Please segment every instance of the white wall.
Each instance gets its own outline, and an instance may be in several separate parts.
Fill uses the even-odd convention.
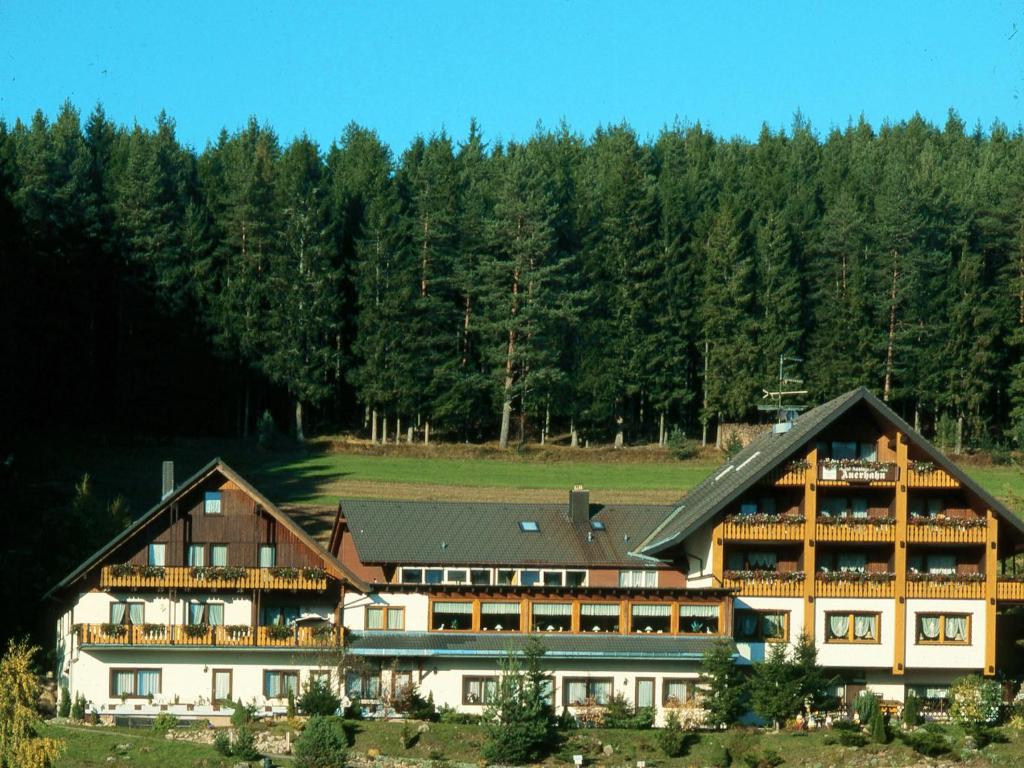
[[[906,623],[906,668],[909,673],[915,669],[937,668],[981,671],[984,667],[986,634],[984,600],[958,600],[908,599],[906,603],[907,618]],[[917,645],[916,640],[916,613],[941,613],[970,614],[970,645]]]
[[[685,540],[683,549],[687,556],[687,586],[695,588],[722,586],[713,582],[713,525],[709,523],[702,526]]]
[[[365,629],[365,607],[370,606],[396,606],[405,608],[405,630],[424,632],[428,630],[429,599],[426,594],[398,593],[388,593],[362,594],[355,592],[346,592],[344,604],[343,624],[347,629],[358,631]]]
[[[789,640],[791,644],[797,641],[804,629],[803,598],[749,597],[736,597],[733,610],[749,609],[767,611],[789,611]],[[763,661],[765,657],[770,644],[762,642],[736,642],[740,664]]]
[[[892,668],[896,646],[895,631],[895,607],[893,599],[841,598],[815,598],[815,636],[819,662],[824,666],[839,667]],[[879,643],[826,643],[826,612],[860,612],[880,614]]]

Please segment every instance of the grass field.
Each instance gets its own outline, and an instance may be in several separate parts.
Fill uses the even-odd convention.
[[[54,446],[50,444],[37,456],[20,457],[46,467],[45,482],[67,487],[85,472],[91,473],[102,496],[125,495],[136,514],[151,506],[159,496],[160,461],[173,458],[179,482],[216,455],[221,457],[254,482],[270,498],[278,503],[332,505],[340,498],[374,498],[426,499],[561,502],[575,482],[590,488],[594,502],[673,503],[722,462],[722,456],[712,449],[697,459],[683,462],[673,459],[666,451],[655,448],[597,449],[534,446],[525,451],[501,451],[494,447],[457,445],[407,446],[372,446],[362,442],[320,439],[300,448],[286,442],[275,450],[261,451],[253,443],[234,440],[167,440],[91,441],[87,444]],[[1024,499],[1024,473],[1017,467],[974,463],[965,464],[967,471],[999,499]]]
[[[572,754],[584,754],[586,765],[601,768],[630,765],[644,759],[651,768],[692,768],[709,765],[722,744],[736,753],[733,765],[743,766],[742,753],[758,758],[772,752],[781,757],[785,766],[848,766],[855,768],[886,766],[936,765],[935,761],[926,761],[898,741],[885,745],[870,744],[860,748],[838,746],[832,733],[768,732],[739,731],[695,735],[684,757],[666,758],[657,746],[657,732],[592,729],[565,732],[562,745],[544,763],[552,768],[572,765]],[[74,727],[51,724],[45,734],[65,739],[69,749],[56,768],[90,768],[113,764],[155,768],[226,768],[239,761],[222,757],[208,746],[165,740],[146,730]],[[442,761],[477,766],[484,735],[480,726],[433,723],[409,750],[401,745],[401,723],[356,722],[350,755],[364,757],[371,748],[385,756],[420,762],[429,768],[440,768]],[[944,760],[973,768],[1016,765],[1024,745],[1020,732],[1003,728],[1004,743],[994,743],[977,752],[959,754],[959,734],[954,730],[954,754]],[[276,765],[290,765],[289,758],[274,759]],[[605,744],[612,746],[611,756],[602,752]]]

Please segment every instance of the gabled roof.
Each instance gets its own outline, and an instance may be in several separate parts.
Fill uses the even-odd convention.
[[[284,526],[319,556],[323,559],[326,570],[334,576],[365,590],[369,588],[368,584],[353,574],[319,544],[298,524],[219,458],[214,458],[175,489],[172,493],[152,507],[87,559],[45,594],[44,600],[78,580],[110,553],[137,533],[161,513],[216,472],[234,483],[254,500],[260,507]]]
[[[669,505],[591,505],[591,520],[604,524],[604,530],[594,530],[591,525],[576,526],[568,518],[568,497],[565,504],[545,504],[362,500],[343,500],[342,507],[361,562],[436,565],[556,565],[574,567],[636,565],[639,560],[629,553],[672,511]],[[538,532],[521,531],[519,522],[537,522]]]
[[[769,431],[756,438],[730,460],[708,476],[680,501],[674,510],[637,548],[637,553],[654,556],[678,544],[756,484],[784,461],[792,457],[817,435],[862,402],[875,413],[880,420],[890,423],[938,466],[957,479],[965,489],[976,496],[982,503],[1024,533],[1024,522],[990,494],[883,402],[865,388],[860,387],[821,405],[798,417],[788,431],[780,433]]]

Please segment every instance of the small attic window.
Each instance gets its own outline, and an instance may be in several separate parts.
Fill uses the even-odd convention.
[[[592,530],[599,531],[605,531],[605,525],[603,521],[592,519],[590,523]]]
[[[526,521],[519,521],[519,527],[522,532],[539,532],[539,524],[535,521],[528,520]]]
[[[221,514],[221,494],[218,490],[213,492],[206,492],[204,495],[204,514],[210,514],[217,515]]]

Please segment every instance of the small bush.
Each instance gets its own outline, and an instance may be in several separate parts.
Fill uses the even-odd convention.
[[[746,768],[774,768],[780,765],[785,761],[774,749],[766,748],[762,754],[749,754],[744,757],[743,761]]]
[[[160,712],[154,719],[152,726],[153,731],[160,735],[164,735],[178,726],[179,718],[168,712]]]
[[[232,746],[232,754],[244,761],[252,761],[260,758],[260,754],[255,747],[255,736],[254,732],[250,726],[245,725],[240,727],[236,730],[234,742]]]
[[[419,739],[419,730],[413,727],[407,721],[402,724],[400,732],[400,739],[403,749],[408,750],[415,746]]]
[[[578,724],[574,716],[569,711],[567,707],[564,707],[556,720],[556,725],[559,730],[570,730],[578,728]]]
[[[224,756],[231,756],[232,752],[232,746],[229,733],[225,730],[218,730],[213,741],[213,748],[220,754]]]
[[[670,452],[676,459],[683,460],[691,459],[698,455],[700,447],[697,441],[689,439],[682,430],[677,428],[671,430],[667,438],[667,446]]]
[[[717,740],[710,743],[705,753],[705,764],[710,768],[730,768],[732,761],[731,757],[727,749]]]
[[[240,699],[232,704],[233,710],[230,721],[234,727],[238,728],[251,722],[255,716],[256,708],[255,704],[244,705]]]
[[[58,716],[66,719],[70,716],[72,705],[70,690],[67,684],[63,684],[61,688],[60,701],[58,711]]]
[[[448,706],[444,706],[439,708],[437,713],[439,721],[443,723],[460,724],[476,724],[480,723],[482,718],[478,715],[460,712],[453,708]]]
[[[745,765],[746,757],[752,753],[757,741],[757,735],[750,731],[742,729],[735,729],[729,731],[723,740],[725,748],[730,760],[730,764],[735,765],[741,764]]]
[[[862,692],[855,701],[854,708],[859,720],[861,726],[868,726],[871,722],[875,715],[880,709],[878,698],[873,694],[866,692]]]
[[[876,743],[883,744],[888,743],[890,736],[885,716],[879,707],[876,706],[869,724],[869,727],[872,741]]]
[[[339,735],[331,719],[321,716],[312,716],[308,722],[304,731],[295,741],[294,750],[296,768],[339,768],[345,764],[346,750],[345,740]]]
[[[296,702],[294,691],[289,688],[287,700],[286,715],[289,718],[293,718],[297,715]]]
[[[264,410],[258,421],[257,428],[258,435],[257,439],[258,445],[262,448],[266,449],[271,447],[274,441],[276,432],[276,426],[273,417],[268,410]]]
[[[951,752],[951,744],[944,732],[938,726],[927,726],[900,734],[901,740],[917,753],[927,757],[938,757]]]
[[[993,680],[987,680],[978,675],[970,675],[956,679],[951,685],[949,695],[951,720],[958,725],[968,728],[995,724],[999,719],[1001,708],[1001,692],[999,683]]]
[[[72,719],[80,721],[85,719],[86,714],[87,702],[83,694],[79,693],[76,697],[72,706],[70,715]]]
[[[689,735],[683,730],[678,717],[673,711],[668,716],[665,727],[658,732],[657,737],[658,746],[667,757],[681,757],[686,753],[689,742]]]
[[[911,728],[918,726],[921,722],[920,707],[921,703],[919,697],[911,692],[908,692],[905,701],[902,716],[902,722],[906,727]]]
[[[730,459],[741,451],[743,447],[742,439],[740,437],[737,431],[733,430],[728,435],[723,445],[723,450],[726,456]]]
[[[315,680],[309,679],[298,702],[298,709],[304,714],[311,716],[330,716],[336,714],[341,705],[340,699],[333,691],[329,683],[324,680]]]
[[[638,730],[644,730],[653,728],[656,715],[654,707],[642,707],[637,709],[632,719],[632,728]]]

